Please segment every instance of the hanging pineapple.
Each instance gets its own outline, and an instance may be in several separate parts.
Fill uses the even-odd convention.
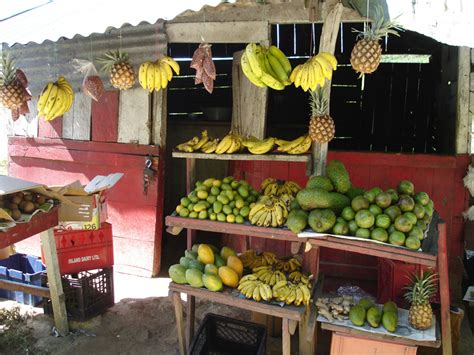
[[[20,108],[27,99],[24,93],[24,88],[21,82],[17,76],[17,72],[15,68],[14,62],[9,55],[4,53],[0,60],[0,103],[8,109],[13,110]]]
[[[432,323],[433,315],[432,309],[430,303],[430,298],[437,292],[437,275],[429,271],[425,272],[420,271],[420,275],[419,276],[414,273],[411,280],[411,284],[404,288],[408,291],[404,296],[411,304],[408,317],[410,324],[413,328],[422,330],[430,328]]]
[[[311,91],[310,102],[312,116],[310,120],[309,129],[309,135],[312,141],[316,142],[320,144],[326,143],[330,141],[334,138],[335,134],[335,125],[333,120],[328,113],[328,99],[324,97],[322,89],[318,89],[314,91]]]
[[[378,68],[381,58],[382,48],[379,41],[386,35],[391,34],[399,36],[397,30],[401,29],[393,22],[385,20],[383,10],[377,7],[373,21],[371,24],[367,24],[365,29],[361,31],[353,29],[354,32],[358,32],[358,40],[352,50],[350,60],[352,66],[355,71],[361,73],[361,75],[373,73]]]
[[[102,70],[110,73],[110,82],[112,86],[121,90],[126,90],[130,88],[134,85],[135,81],[135,73],[133,68],[129,61],[128,53],[122,52],[118,49],[115,51],[107,51],[103,57],[97,59],[100,64],[102,64]]]

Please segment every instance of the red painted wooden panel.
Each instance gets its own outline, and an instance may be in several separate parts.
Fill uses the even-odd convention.
[[[63,120],[62,116],[50,121],[45,121],[44,119],[40,118],[38,120],[38,135],[39,137],[50,138],[61,138],[62,136],[62,132]]]
[[[465,174],[471,158],[466,155],[454,156],[419,155],[378,153],[338,152],[329,152],[328,160],[337,159],[343,161],[349,172],[354,186],[365,188],[376,186],[383,188],[396,187],[400,179],[408,179],[414,182],[416,190],[425,191],[430,194],[440,215],[447,222],[448,246],[452,261],[460,256],[462,251],[462,212],[467,208],[468,194],[462,183],[462,178]],[[306,184],[305,165],[301,163],[250,162],[232,166],[235,172],[239,174],[244,170],[245,177],[254,187],[258,187],[262,180],[269,176],[296,181],[301,185]],[[375,267],[376,261],[374,257],[324,249],[321,250],[322,269],[337,276],[350,276],[355,272],[362,275],[364,270],[368,267]],[[282,246],[275,246],[277,242],[269,240],[265,245],[266,250],[282,250]],[[347,264],[346,266],[334,268],[334,263]],[[357,265],[362,266],[361,271],[357,271]],[[287,251],[287,245],[283,247]]]
[[[75,149],[66,149],[63,141],[67,145],[72,142],[58,140],[53,144],[50,140],[46,140],[44,144],[36,140],[30,145],[32,141],[26,138],[21,139],[17,138],[10,140],[10,160],[9,171],[11,175],[49,185],[63,185],[78,179],[85,184],[97,175],[105,175],[115,172],[123,172],[124,176],[107,194],[109,221],[113,224],[114,236],[128,240],[128,245],[133,245],[136,250],[130,250],[130,255],[125,260],[126,250],[122,250],[115,259],[116,264],[132,265],[135,259],[136,266],[141,270],[148,270],[148,276],[159,270],[159,261],[161,250],[163,193],[162,182],[164,172],[162,167],[158,178],[154,179],[148,189],[148,195],[143,195],[143,171],[145,155],[151,152],[156,156],[161,156],[158,148],[151,149],[147,146],[142,146],[142,151],[140,155],[139,146],[126,144],[100,143],[84,142],[88,150],[80,150],[80,145],[73,144]],[[127,150],[134,154],[126,154]]]
[[[98,102],[92,100],[92,107],[91,111],[92,115],[92,141],[111,142],[117,142],[118,136],[118,121],[119,99],[119,91],[106,91],[102,96]]]

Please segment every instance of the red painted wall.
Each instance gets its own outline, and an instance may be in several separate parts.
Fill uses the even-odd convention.
[[[354,186],[365,188],[377,186],[383,189],[396,186],[400,180],[407,179],[413,182],[417,191],[425,191],[431,196],[440,215],[447,223],[448,246],[452,287],[458,288],[462,270],[461,258],[463,251],[463,220],[462,213],[468,206],[468,191],[464,188],[462,180],[466,173],[470,160],[469,155],[450,156],[419,155],[376,153],[343,152],[329,152],[328,160],[337,159],[342,161],[346,166]],[[373,272],[377,267],[376,257],[337,251],[321,248],[321,271],[328,275],[335,276],[368,278],[375,279],[377,273]],[[235,162],[233,166],[234,175],[244,178],[256,188],[259,188],[261,181],[267,177],[293,180],[304,186],[307,180],[305,173],[305,164],[299,163],[273,162],[246,162]],[[281,255],[290,255],[290,243],[283,243],[270,240],[254,238],[251,242],[251,246],[259,250],[274,250]],[[228,238],[228,241],[238,247],[240,243],[238,238]]]
[[[152,146],[40,138],[36,139],[19,137],[10,137],[9,142],[9,154],[10,158],[9,175],[49,185],[62,185],[78,180],[85,184],[97,175],[105,175],[116,172],[124,172],[124,177],[107,194],[109,222],[113,224],[115,263],[119,268],[147,276],[158,273],[160,266],[161,244],[162,231],[163,191],[162,175],[155,179],[148,189],[148,195],[143,195],[143,172],[145,155],[161,156],[159,148]],[[38,254],[39,250],[39,239],[32,239],[28,242]],[[163,174],[164,161],[159,158],[159,171]]]

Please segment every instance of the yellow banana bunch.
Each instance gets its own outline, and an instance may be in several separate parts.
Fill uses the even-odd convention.
[[[42,92],[38,100],[37,107],[39,116],[43,117],[47,122],[61,116],[71,108],[74,97],[74,93],[72,88],[68,81],[63,76],[59,76],[58,81],[48,83]]]
[[[252,270],[254,275],[258,278],[257,279],[270,286],[272,286],[281,281],[286,281],[286,276],[281,271],[277,270],[273,270],[271,266],[262,266]]]
[[[217,137],[216,139],[210,140],[204,144],[201,148],[201,151],[204,153],[211,154],[209,153],[214,153],[219,143],[219,139]]]
[[[255,204],[251,209],[249,215],[249,220],[251,224],[259,226],[268,227],[270,226],[274,228],[283,225],[286,221],[288,214],[288,210],[286,205],[284,201],[279,198],[275,196],[262,196]]]
[[[201,137],[196,136],[194,137],[190,140],[186,142],[180,144],[176,146],[176,149],[183,152],[193,152],[203,148],[209,141],[210,139],[207,130],[203,130],[201,134]]]
[[[270,252],[264,252],[263,254],[257,255],[256,250],[247,250],[239,256],[242,262],[244,267],[253,269],[258,267],[272,265],[276,263],[277,259],[275,254]]]
[[[291,70],[291,65],[288,59],[280,49],[274,46],[267,47],[253,43],[249,43],[246,47],[241,59],[241,65],[244,75],[248,78],[250,82],[259,87],[269,87],[276,90],[283,90],[286,86],[291,84],[289,77]]]
[[[301,283],[295,284],[291,282],[282,281],[275,284],[272,289],[273,296],[277,301],[286,303],[287,305],[294,304],[296,307],[302,304],[309,305],[311,297],[311,293],[307,285]]]
[[[311,286],[310,282],[312,278],[312,275],[307,275],[298,270],[295,270],[289,274],[288,279],[294,283],[299,284],[297,283],[302,283],[308,286],[308,288],[311,288]]]
[[[322,52],[310,58],[303,64],[296,66],[291,73],[289,78],[292,83],[294,83],[295,87],[300,87],[305,91],[310,90],[314,91],[319,87],[324,87],[326,80],[331,80],[332,78],[333,71],[337,69],[337,61],[333,54]]]
[[[143,89],[147,90],[149,92],[158,91],[167,87],[169,81],[171,81],[173,76],[173,71],[179,76],[180,69],[179,64],[171,57],[166,56],[154,62],[148,61],[141,64],[139,70],[139,82]]]
[[[258,302],[262,300],[266,301],[270,301],[273,297],[272,290],[270,286],[260,281],[256,280],[244,280],[242,283],[242,278],[239,282],[238,290],[247,298],[252,299]]]
[[[278,152],[282,152],[290,154],[303,154],[308,152],[311,147],[311,138],[307,135],[303,135],[291,141],[277,140],[275,143],[280,146],[277,149]]]
[[[271,137],[266,139],[251,142],[247,141],[245,146],[246,146],[249,152],[256,155],[260,155],[265,154],[273,150],[275,139],[276,138]]]
[[[279,260],[276,264],[275,266],[277,270],[283,270],[284,272],[288,272],[299,271],[301,267],[301,261],[295,257],[293,257],[288,260]]]
[[[241,150],[242,146],[242,141],[240,136],[236,134],[232,133],[229,133],[220,141],[216,147],[215,152],[215,153],[220,154],[225,154],[223,153],[230,154],[235,153]]]
[[[271,178],[267,178],[262,182],[261,186],[263,195],[274,195],[280,197],[284,197],[285,203],[288,197],[294,197],[298,192],[301,188],[296,182],[290,181],[278,180]]]

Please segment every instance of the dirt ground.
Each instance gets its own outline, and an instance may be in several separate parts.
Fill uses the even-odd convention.
[[[71,334],[65,337],[55,337],[52,333],[53,321],[51,317],[44,315],[42,309],[28,306],[21,306],[22,313],[28,313],[29,317],[26,323],[31,331],[32,339],[31,346],[28,350],[28,355],[39,354],[78,354],[119,354],[123,355],[134,354],[178,354],[178,343],[175,322],[174,309],[168,297],[168,287],[169,279],[165,278],[148,279],[119,273],[115,273],[115,305],[102,315],[83,323],[71,322]],[[251,313],[239,309],[209,302],[205,300],[197,300],[196,307],[196,331],[204,316],[208,313],[215,313],[247,321],[251,319]],[[474,355],[474,339],[466,317],[463,325],[460,354],[465,355]],[[269,337],[267,344],[267,354],[281,354],[281,339]],[[318,344],[318,354],[329,354],[328,334],[322,333],[319,337],[319,341],[323,343],[323,351]],[[0,301],[0,309],[7,309],[20,304],[12,301]],[[0,354],[19,354],[19,352],[0,348]],[[296,353],[296,342],[293,340],[292,353]],[[435,354],[431,351],[419,351],[424,354]]]

